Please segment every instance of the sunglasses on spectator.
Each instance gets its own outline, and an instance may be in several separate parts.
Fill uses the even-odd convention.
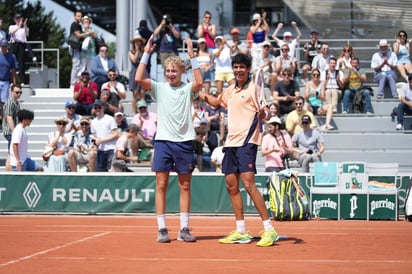
[[[113,77],[117,75],[115,74],[108,74],[109,77]]]
[[[103,107],[99,106],[95,106],[92,108],[97,109],[101,109]]]
[[[400,35],[398,36],[400,37],[405,37],[407,36],[402,34]]]
[[[309,122],[302,122],[302,125],[309,125]]]
[[[262,46],[265,48],[269,48],[271,46],[267,45]]]
[[[66,123],[61,122],[57,122],[56,125],[66,125]]]
[[[18,91],[14,93],[21,95],[22,93],[22,91]]]
[[[290,50],[286,48],[282,48],[281,51],[288,51]]]
[[[343,50],[345,52],[347,53],[352,51],[350,50]]]
[[[210,16],[205,16],[204,18],[208,19],[212,18]]]
[[[319,77],[321,75],[319,73],[315,73],[311,75],[314,77]]]
[[[70,107],[66,107],[69,109],[75,109],[75,106],[68,106]]]
[[[79,124],[82,126],[88,126],[89,124],[90,123],[83,122]]]
[[[298,105],[302,105],[304,104],[300,102],[296,102],[295,105],[300,106]]]

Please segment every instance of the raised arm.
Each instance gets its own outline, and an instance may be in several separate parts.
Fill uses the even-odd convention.
[[[188,54],[191,60],[192,69],[193,75],[192,90],[194,93],[198,93],[201,89],[203,84],[203,80],[199,65],[195,56],[193,49],[193,45],[192,41],[188,36],[185,40],[186,46],[187,44]]]
[[[144,89],[148,90],[152,90],[151,84],[151,80],[150,78],[145,76],[146,68],[148,62],[150,57],[156,46],[156,44],[153,44],[154,33],[149,39],[146,44],[144,49],[144,53],[142,57],[136,72],[135,76],[135,80],[137,84],[141,85]]]

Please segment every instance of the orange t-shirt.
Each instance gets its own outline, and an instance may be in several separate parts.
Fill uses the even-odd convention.
[[[255,85],[253,82],[249,82],[243,89],[237,88],[235,90],[235,84],[231,85],[219,95],[218,99],[221,103],[228,111],[228,133],[225,145],[227,147],[239,147],[243,146],[247,136],[255,119],[258,119],[259,106],[255,91]],[[248,143],[259,145],[261,141],[259,129],[260,127],[258,122],[249,139]]]

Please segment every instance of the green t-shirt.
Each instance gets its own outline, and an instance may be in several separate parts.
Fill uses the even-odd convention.
[[[365,74],[364,70],[359,68],[358,73],[350,73],[350,69],[346,69],[344,73],[345,77],[350,74],[349,79],[349,89],[355,90],[360,88],[362,86],[362,82],[360,78],[360,76]]]
[[[170,83],[162,82],[156,82],[152,80],[151,84],[152,86],[152,95],[156,98],[158,119],[157,122],[157,130],[155,138],[157,140],[165,140],[175,142],[181,142],[195,139],[195,132],[192,120],[192,115],[191,111],[192,107],[192,102],[194,95],[191,89],[193,83],[183,83],[178,87],[173,87],[168,84]]]

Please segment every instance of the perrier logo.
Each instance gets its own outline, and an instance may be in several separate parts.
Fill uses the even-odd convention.
[[[385,200],[381,200],[371,201],[370,206],[371,211],[370,212],[371,215],[374,215],[374,211],[381,208],[385,208],[391,210],[395,210],[395,203],[394,203],[386,198]]]
[[[357,196],[353,195],[350,200],[350,209],[351,207],[350,214],[350,218],[354,218],[355,216],[355,212],[358,207],[357,204],[357,200],[358,200]]]

